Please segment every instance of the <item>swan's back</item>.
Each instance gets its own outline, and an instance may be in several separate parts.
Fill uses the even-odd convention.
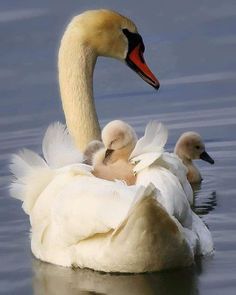
[[[192,251],[186,242],[184,236],[166,211],[156,200],[156,193],[150,185],[146,188],[135,186],[128,187],[122,183],[116,183],[85,176],[72,179],[51,201],[50,210],[41,222],[33,220],[32,249],[35,256],[45,261],[66,266],[76,265],[104,271],[141,272],[159,270],[180,266],[190,265],[193,261]],[[41,196],[32,213],[35,216],[42,213],[45,203],[49,196],[45,194]],[[49,187],[48,192],[51,197],[53,189]]]

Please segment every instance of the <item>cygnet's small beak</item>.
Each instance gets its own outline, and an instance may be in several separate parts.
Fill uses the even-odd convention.
[[[103,163],[106,164],[107,161],[113,152],[115,150],[109,149],[107,149],[105,153],[105,155]]]
[[[206,151],[205,151],[201,153],[200,158],[201,159],[211,164],[214,164],[214,161]]]
[[[128,54],[126,58],[126,62],[128,66],[132,69],[145,81],[156,89],[159,89],[160,85],[159,81],[158,80],[151,71],[147,65],[145,61],[143,56],[143,52],[141,49],[141,44],[139,44],[131,50]]]

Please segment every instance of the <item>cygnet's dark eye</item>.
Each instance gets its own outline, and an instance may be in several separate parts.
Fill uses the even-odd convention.
[[[194,147],[199,150],[200,148],[200,146],[198,145]]]

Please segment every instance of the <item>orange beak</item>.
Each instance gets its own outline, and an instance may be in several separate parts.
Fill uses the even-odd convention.
[[[158,80],[151,71],[145,62],[141,48],[141,44],[138,44],[133,50],[129,52],[126,58],[126,62],[128,66],[134,70],[141,78],[156,89],[159,89],[160,85],[160,84]]]

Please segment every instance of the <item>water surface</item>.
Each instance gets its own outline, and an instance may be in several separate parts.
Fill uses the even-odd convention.
[[[18,1],[14,0],[0,3],[0,146],[0,294],[37,294],[41,295],[66,294],[179,294],[230,295],[236,293],[236,131],[236,1],[205,0],[197,1],[181,0],[176,2],[168,0],[139,2],[135,1],[98,1],[94,2],[67,0]],[[23,147],[27,147],[39,152],[43,133],[50,122],[57,120],[64,121],[58,90],[56,67],[56,56],[61,34],[70,17],[84,10],[99,7],[108,7],[127,15],[137,23],[146,45],[146,60],[161,82],[161,88],[157,93],[147,85],[129,69],[117,61],[101,58],[97,64],[94,81],[97,108],[101,125],[115,118],[125,119],[135,127],[140,136],[147,122],[151,119],[158,119],[166,123],[170,131],[167,149],[172,150],[178,137],[183,131],[190,130],[199,131],[205,140],[208,151],[215,160],[215,166],[202,162],[197,163],[201,170],[204,180],[200,187],[196,188],[196,211],[208,225],[212,233],[216,249],[214,257],[199,259],[192,268],[167,272],[142,275],[115,275],[103,274],[88,270],[75,271],[43,263],[33,258],[30,250],[28,217],[22,211],[20,202],[10,198],[8,193],[9,173],[7,166],[10,154]]]

